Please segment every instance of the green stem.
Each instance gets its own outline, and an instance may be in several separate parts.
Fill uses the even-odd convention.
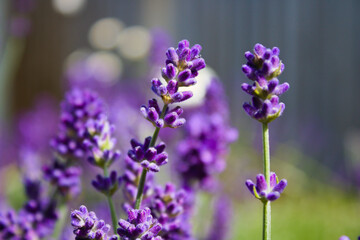
[[[268,123],[263,123],[263,152],[264,170],[264,174],[268,187],[269,190],[270,188],[270,156],[269,135]],[[265,203],[264,201],[263,216],[263,240],[271,240],[271,206],[270,201],[266,201]]]
[[[116,232],[117,222],[118,220],[116,214],[116,212],[112,198],[112,197],[109,193],[107,194],[106,195],[107,199],[110,210],[111,216],[114,232],[115,234]],[[108,171],[108,170],[107,166],[104,166],[104,176],[107,177],[109,176]]]
[[[60,239],[61,234],[63,231],[68,215],[68,211],[69,211],[68,207],[66,203],[62,202],[59,207],[59,219],[57,222],[55,226],[55,229],[53,233],[53,239]]]
[[[145,184],[147,172],[148,170],[144,168],[143,168],[139,182],[137,194],[135,204],[135,209],[139,209],[140,208],[143,196],[143,192]],[[160,129],[159,127],[156,127],[151,140],[150,145],[149,147],[153,147],[155,145]],[[160,117],[160,119],[163,119],[165,115],[168,106],[169,105],[165,104],[162,110]]]

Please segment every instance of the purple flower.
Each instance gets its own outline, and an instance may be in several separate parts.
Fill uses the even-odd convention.
[[[61,161],[55,159],[52,166],[43,166],[44,177],[54,185],[59,190],[61,194],[68,197],[68,198],[72,198],[76,196],[80,193],[81,187],[81,182],[80,178],[81,172],[81,168],[74,166],[69,167],[65,164],[60,162]]]
[[[167,58],[166,62],[166,66],[162,70],[162,76],[166,83],[163,83],[160,79],[156,78],[152,80],[152,89],[154,93],[161,97],[165,104],[169,104],[184,101],[192,97],[192,91],[185,91],[179,92],[179,87],[185,87],[190,86],[196,84],[196,80],[195,77],[198,76],[198,71],[202,69],[206,66],[204,59],[200,57],[201,46],[197,44],[190,48],[188,40],[183,40],[179,42],[177,49],[169,48],[166,53]]]
[[[285,108],[285,103],[279,103],[279,97],[290,88],[288,83],[279,84],[279,81],[276,77],[280,75],[284,69],[284,65],[279,58],[280,51],[276,46],[272,49],[266,49],[262,44],[256,44],[254,48],[254,54],[246,51],[245,56],[248,62],[244,65],[242,67],[243,72],[249,79],[255,81],[252,85],[245,83],[241,85],[242,90],[252,96],[252,103],[245,103],[243,106],[247,114],[259,121],[264,123],[268,123],[280,116]]]
[[[89,157],[88,158],[89,162],[93,164],[102,168],[106,165],[106,166],[110,166],[113,161],[117,160],[120,156],[120,151],[112,151],[116,143],[116,139],[112,137],[114,130],[114,126],[110,124],[107,119],[106,115],[102,114],[96,119],[89,119],[86,124],[87,130],[85,136],[84,144],[87,149],[89,153]]]
[[[110,177],[105,177],[99,174],[100,175],[97,175],[96,179],[92,181],[92,186],[93,184],[94,188],[101,192],[102,192],[106,195],[112,196],[117,190],[119,185],[120,185],[122,178],[120,177],[118,177],[117,173],[114,171],[112,171],[109,176]]]
[[[126,158],[125,156],[125,171],[123,177],[122,175],[122,180],[124,183],[124,195],[127,202],[123,206],[125,211],[127,211],[133,208],[134,206],[135,201],[140,177],[143,169],[139,163],[134,161],[127,156]],[[151,194],[152,190],[153,180],[153,176],[152,172],[147,173],[147,177],[144,188],[143,193],[143,203],[146,202]]]
[[[350,238],[346,236],[342,236],[338,239],[341,240],[350,240]]]
[[[274,172],[270,172],[270,182],[268,187],[268,185],[263,174],[258,174],[256,178],[256,184],[255,184],[250,180],[246,180],[246,185],[249,190],[255,197],[264,202],[269,201],[273,201],[279,198],[281,193],[282,193],[287,185],[287,180],[283,179],[279,182],[278,178]]]
[[[144,142],[143,144],[139,143],[137,140],[133,139],[132,138],[131,143],[132,149],[128,151],[128,156],[133,160],[137,162],[140,162],[141,166],[153,172],[157,172],[160,171],[160,167],[168,162],[168,153],[164,152],[166,145],[162,142],[157,145],[153,147],[150,147],[150,144],[152,137],[147,137]]]
[[[151,197],[151,202],[149,203],[149,207],[154,218],[156,218],[163,227],[160,235],[161,235],[163,239],[189,239],[191,236],[190,229],[186,221],[188,220],[185,216],[185,206],[187,203],[187,194],[184,189],[176,190],[175,185],[171,183],[167,183],[164,188],[159,186],[154,189],[154,193]]]
[[[74,233],[76,240],[118,240],[117,236],[113,235],[114,236],[108,236],[109,231],[111,230],[111,226],[107,224],[102,220],[98,219],[94,212],[89,212],[86,207],[82,205],[79,210],[75,210],[71,212],[71,224],[74,228]]]
[[[176,128],[181,126],[185,124],[186,120],[184,118],[180,118],[180,116],[183,112],[182,108],[178,106],[170,110],[167,107],[164,114],[163,114],[156,100],[157,99],[150,99],[149,102],[148,107],[144,105],[142,106],[141,106],[140,110],[145,118],[149,121],[156,127],[162,128],[165,127]],[[164,115],[164,118],[162,119],[161,120],[161,116]]]
[[[142,240],[162,240],[162,238],[157,236],[162,229],[162,225],[155,219],[153,217],[149,208],[143,209],[132,209],[128,211],[128,217],[127,221],[122,219],[120,219],[118,223],[119,225],[117,232],[120,236],[121,240],[131,240],[135,239]]]
[[[24,239],[28,240],[44,238],[51,235],[55,226],[56,220],[59,219],[55,210],[56,205],[54,201],[42,198],[42,194],[40,182],[27,179],[25,181],[25,188],[28,199],[21,210],[17,213],[11,210],[4,214],[0,214],[0,233],[1,239]]]
[[[218,198],[215,203],[213,220],[211,225],[207,239],[208,240],[223,240],[228,239],[228,236],[231,229],[232,215],[233,211],[231,208],[231,201],[227,197],[223,195]]]
[[[89,90],[84,90],[74,89],[66,94],[65,99],[62,103],[61,108],[61,121],[58,134],[56,138],[52,139],[51,146],[60,154],[68,157],[83,158],[86,152],[86,148],[83,143],[85,135],[87,131],[86,124],[89,119],[98,119],[100,115],[104,112],[104,105],[96,93]]]
[[[190,115],[188,122],[185,129],[185,139],[178,144],[177,152],[179,157],[176,163],[177,172],[180,173],[181,179],[185,185],[193,187],[198,185],[204,189],[213,190],[216,185],[215,175],[220,173],[226,168],[226,156],[228,152],[230,143],[237,139],[237,131],[229,125],[229,116],[228,105],[225,99],[225,95],[220,82],[214,79],[211,84],[208,90],[205,98],[204,105],[196,109],[194,114]]]

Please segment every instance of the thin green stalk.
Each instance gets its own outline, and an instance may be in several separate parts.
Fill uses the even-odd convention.
[[[106,193],[107,200],[109,205],[111,216],[114,232],[115,233],[116,233],[115,229],[116,229],[118,219],[117,218],[116,212],[112,198],[112,196],[108,193],[107,195]],[[104,166],[104,176],[107,177],[109,176],[108,171],[108,170],[107,166]]]
[[[137,194],[135,204],[135,209],[139,209],[140,208],[143,196],[143,192],[145,184],[147,172],[147,169],[143,168],[142,173],[139,182]],[[154,132],[150,143],[150,147],[152,147],[155,145],[160,129],[159,127],[156,127]],[[168,106],[169,105],[165,104],[162,110],[161,114],[160,119],[163,119],[165,115]]]
[[[270,189],[270,154],[269,137],[269,133],[268,124],[267,123],[263,123],[263,152],[264,170],[264,174],[266,181],[268,185],[268,189]],[[266,201],[265,203],[264,201],[263,216],[263,240],[271,240],[271,206],[270,201]]]
[[[59,207],[59,219],[56,223],[55,228],[53,234],[53,239],[60,239],[61,234],[63,231],[65,225],[67,221],[66,221],[68,216],[69,208],[68,210],[68,205],[64,202],[62,202]]]

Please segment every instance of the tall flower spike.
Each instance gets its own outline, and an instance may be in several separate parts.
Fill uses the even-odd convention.
[[[142,145],[141,143],[140,143],[134,139],[131,140],[131,143],[132,149],[128,151],[128,156],[133,160],[137,162],[140,162],[141,166],[153,172],[157,172],[160,171],[160,167],[168,162],[168,153],[164,152],[166,145],[162,142],[157,145],[153,147],[150,147],[150,144],[152,137],[147,137]]]
[[[289,89],[289,84],[287,83],[280,84],[277,78],[284,70],[284,65],[279,58],[280,50],[276,47],[269,49],[260,44],[256,44],[254,48],[254,54],[250,52],[245,52],[245,58],[247,59],[247,63],[241,67],[244,73],[249,79],[255,81],[252,85],[245,83],[241,85],[242,90],[252,96],[252,103],[244,103],[243,107],[248,115],[257,120],[264,123],[268,123],[280,116],[285,108],[285,104],[278,101],[280,96]]]
[[[114,236],[108,236],[111,226],[107,224],[102,220],[99,220],[94,212],[89,212],[87,208],[82,205],[79,210],[75,210],[71,212],[71,224],[75,230],[73,231],[76,240],[118,240],[117,236],[113,235]]]
[[[87,130],[85,136],[84,144],[90,153],[88,158],[89,162],[93,164],[102,168],[106,165],[106,166],[110,166],[113,161],[117,160],[120,156],[120,151],[112,151],[116,143],[116,139],[112,137],[114,130],[114,126],[110,124],[108,120],[106,115],[102,114],[96,119],[89,119],[86,123],[86,128]]]
[[[184,189],[176,190],[175,185],[171,183],[167,183],[165,187],[158,186],[154,190],[154,194],[151,198],[152,200],[149,206],[151,210],[152,215],[162,224],[163,228],[160,235],[161,235],[163,239],[169,240],[174,239],[187,239],[190,235],[190,229],[187,227],[186,220],[183,216],[184,216],[185,207],[187,194]]]
[[[179,42],[177,49],[169,48],[166,53],[167,58],[166,62],[166,66],[162,70],[162,76],[167,84],[163,84],[161,80],[156,78],[152,80],[152,89],[154,93],[161,97],[165,104],[169,104],[184,101],[192,97],[193,93],[190,91],[185,91],[179,92],[179,87],[187,87],[196,84],[196,80],[195,77],[198,76],[198,71],[202,69],[206,66],[204,59],[200,57],[201,46],[197,44],[191,48],[188,40],[183,40]]]
[[[104,104],[97,95],[97,94],[89,90],[84,90],[74,89],[66,94],[65,99],[61,105],[61,120],[59,133],[55,138],[51,140],[51,145],[59,154],[77,158],[81,158],[84,157],[87,150],[83,144],[84,138],[86,131],[86,122],[90,119],[97,119],[104,111]]]
[[[250,180],[246,180],[246,185],[249,190],[255,197],[264,202],[269,201],[273,201],[279,198],[281,194],[284,190],[287,185],[287,180],[283,179],[279,182],[278,178],[274,172],[273,171],[270,175],[270,188],[268,188],[268,185],[263,174],[258,174],[256,178],[256,184],[255,184]]]
[[[135,239],[140,240],[162,240],[162,237],[157,236],[162,229],[161,223],[158,223],[156,219],[154,219],[149,208],[144,209],[132,209],[128,211],[128,217],[127,221],[122,219],[120,219],[118,223],[119,225],[117,232],[120,236],[121,240],[131,240]]]

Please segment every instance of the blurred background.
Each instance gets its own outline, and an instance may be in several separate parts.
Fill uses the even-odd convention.
[[[261,235],[261,204],[253,200],[246,191],[244,181],[255,176],[262,169],[261,156],[261,125],[248,117],[242,109],[243,101],[249,101],[249,96],[241,90],[240,85],[248,81],[241,71],[241,65],[245,63],[244,52],[253,48],[258,41],[268,47],[278,46],[281,51],[280,56],[286,69],[279,79],[290,83],[291,89],[281,98],[286,104],[284,115],[270,125],[270,134],[272,157],[272,167],[280,178],[288,178],[289,185],[283,197],[273,204],[273,239],[336,239],[344,233],[353,239],[360,234],[360,200],[359,196],[360,178],[360,99],[359,63],[356,59],[360,53],[360,1],[290,0],[286,1],[204,0],[193,1],[149,0],[118,1],[112,0],[48,0],[28,1],[0,1],[0,154],[1,178],[5,178],[6,173],[19,173],[12,165],[19,162],[19,135],[24,139],[40,135],[45,139],[50,138],[52,130],[56,131],[59,104],[66,90],[72,87],[94,87],[115,107],[108,109],[118,113],[114,118],[121,122],[130,107],[136,116],[138,107],[151,95],[149,88],[151,79],[158,74],[165,58],[164,51],[170,46],[175,46],[179,40],[187,39],[193,44],[198,43],[203,46],[202,55],[211,69],[201,75],[205,87],[212,76],[218,76],[224,86],[230,108],[231,124],[239,130],[239,140],[232,145],[227,164],[228,168],[220,175],[225,191],[231,200],[233,220],[228,239],[259,239]],[[14,199],[19,188],[13,186],[1,184],[0,188],[6,198]],[[211,198],[204,193],[196,219],[203,219]],[[130,89],[140,89],[144,96],[135,99]],[[199,89],[199,99],[195,99],[191,105],[200,104],[204,93]],[[196,228],[199,233],[207,225],[202,223]],[[126,152],[128,137],[122,140]],[[32,129],[32,136],[27,136],[28,128]],[[42,150],[46,151],[47,145],[43,144]]]

